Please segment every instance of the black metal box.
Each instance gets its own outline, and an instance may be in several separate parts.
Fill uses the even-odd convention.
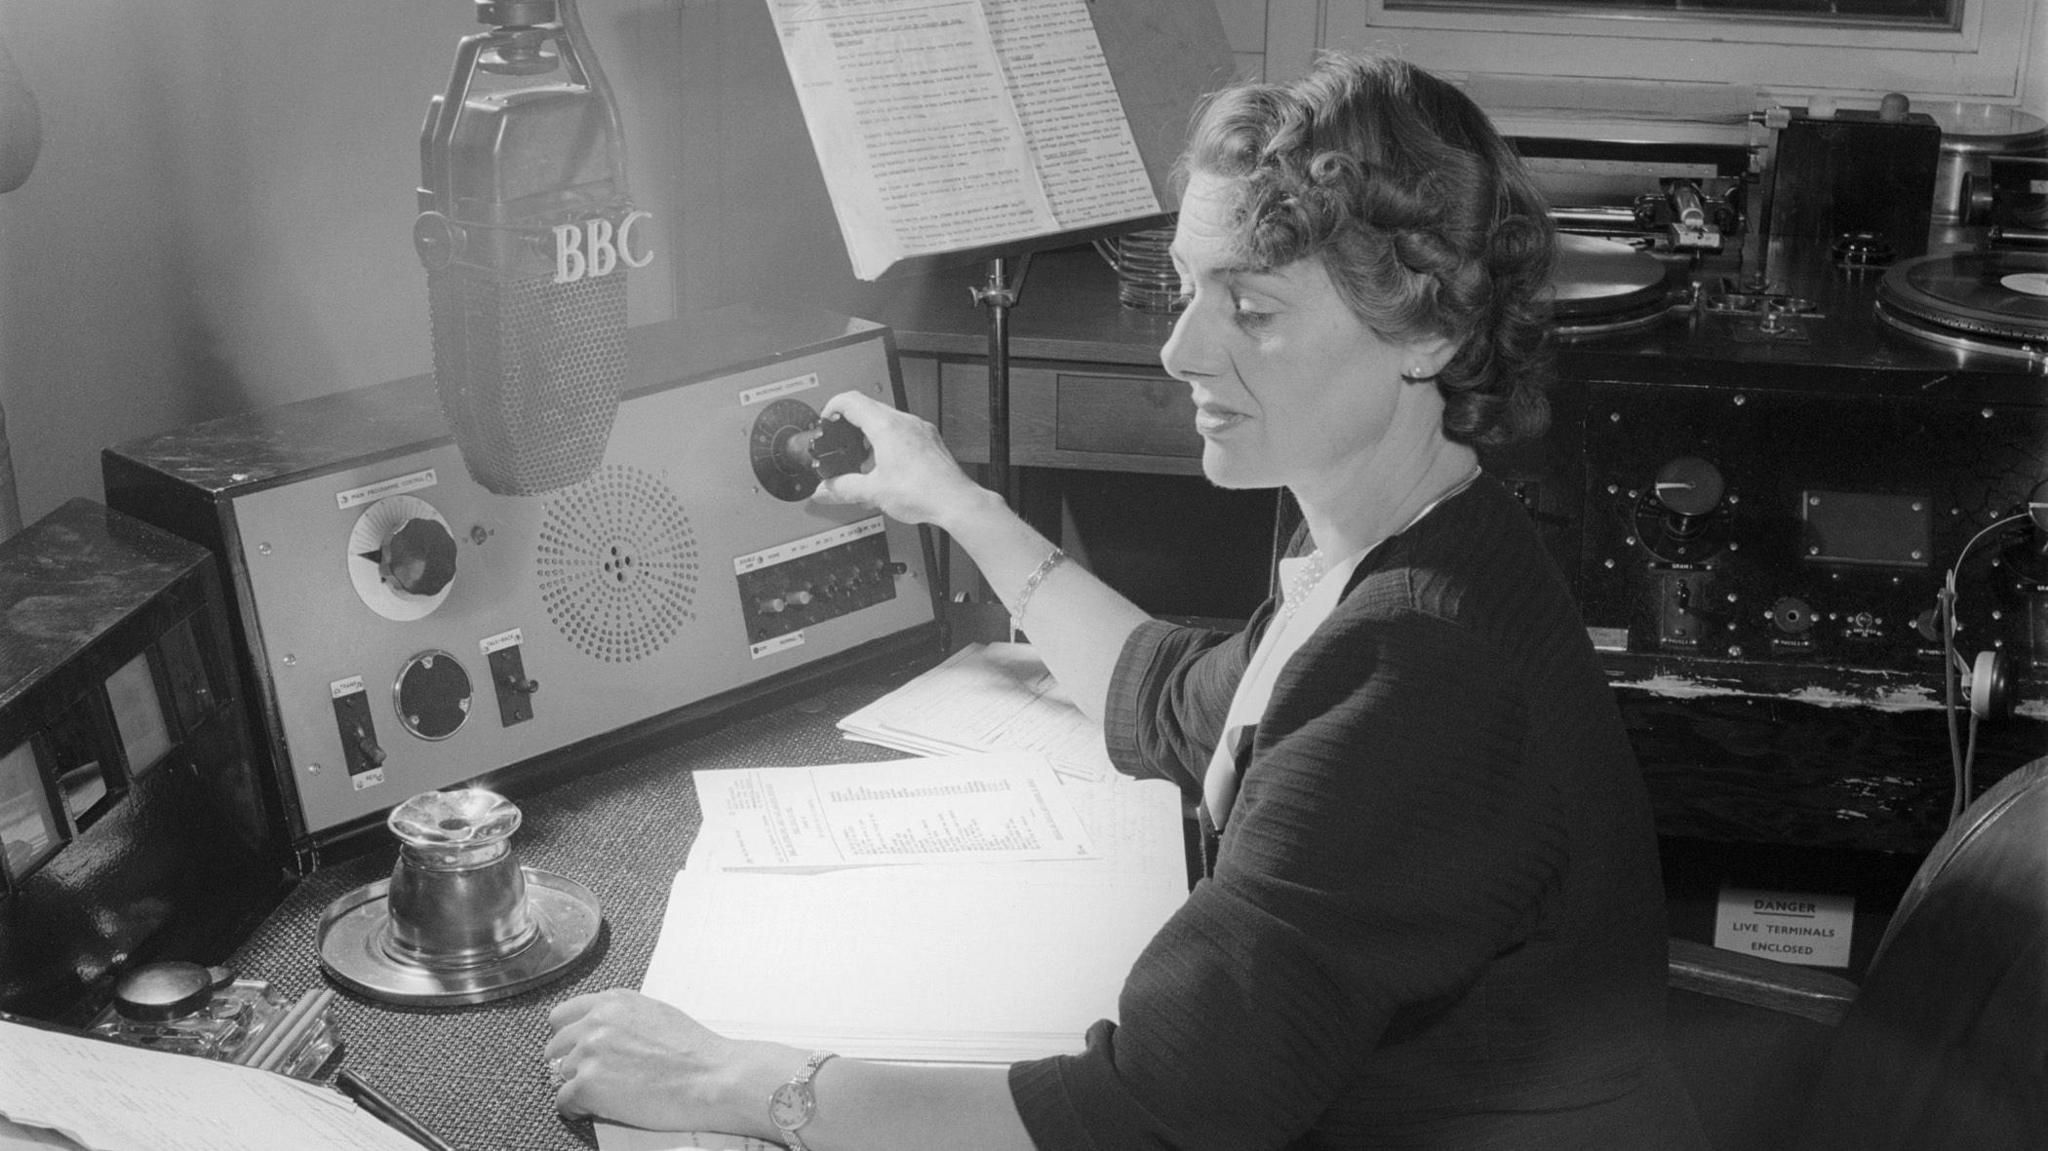
[[[0,1009],[60,1022],[81,1023],[105,1001],[115,980],[133,966],[166,957],[217,963],[283,894],[290,881],[275,813],[247,736],[215,561],[204,548],[82,498],[72,501],[0,544]]]
[[[1893,260],[1926,253],[1942,134],[1938,123],[1923,113],[1908,113],[1899,120],[1882,120],[1876,112],[1843,110],[1828,118],[1814,118],[1797,111],[1779,134],[1774,158],[1769,234],[1774,238],[1834,241],[1847,233],[1871,233],[1888,245]]]

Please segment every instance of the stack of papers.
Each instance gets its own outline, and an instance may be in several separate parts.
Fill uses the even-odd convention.
[[[838,725],[849,737],[915,754],[941,755],[1000,750],[1040,752],[1049,758],[1063,777],[1099,782],[1114,777],[1100,725],[1080,712],[1028,645],[1015,643],[971,644],[889,695],[846,716]]]
[[[672,888],[662,930],[642,989],[728,1036],[771,1040],[868,1059],[999,1064],[1079,1050],[1089,1025],[1116,1016],[1118,993],[1139,953],[1187,896],[1180,793],[1164,781],[1077,782],[1058,775],[1045,755],[988,753],[879,763],[697,772],[704,826]],[[604,1150],[738,1146],[703,1136],[657,1134],[598,1124]]]

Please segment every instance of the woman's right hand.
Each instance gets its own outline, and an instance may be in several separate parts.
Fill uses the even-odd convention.
[[[946,530],[987,508],[994,497],[961,469],[935,427],[923,419],[884,404],[861,392],[836,394],[824,404],[821,414],[826,419],[843,417],[864,433],[873,450],[873,467],[822,481],[814,498],[826,503],[869,505],[904,523],[929,523]]]

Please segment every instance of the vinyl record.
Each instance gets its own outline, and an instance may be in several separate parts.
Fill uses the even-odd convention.
[[[1623,242],[1572,234],[1559,234],[1557,258],[1553,279],[1554,305],[1558,319],[1565,323],[1621,314],[1661,302],[1666,295],[1664,266],[1649,254]]]
[[[2000,339],[2034,341],[2048,338],[2048,253],[1989,251],[1924,256],[1905,261],[1888,270],[1878,288],[1881,303],[1955,331]]]

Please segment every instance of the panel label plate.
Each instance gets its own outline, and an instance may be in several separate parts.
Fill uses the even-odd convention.
[[[1788,963],[1829,967],[1848,967],[1853,926],[1854,898],[1846,895],[1772,891],[1729,887],[1721,890],[1718,902],[1714,943],[1716,947]]]
[[[393,495],[402,494],[435,486],[438,481],[435,469],[429,468],[339,492],[335,496],[338,509],[345,510],[374,502]]]

